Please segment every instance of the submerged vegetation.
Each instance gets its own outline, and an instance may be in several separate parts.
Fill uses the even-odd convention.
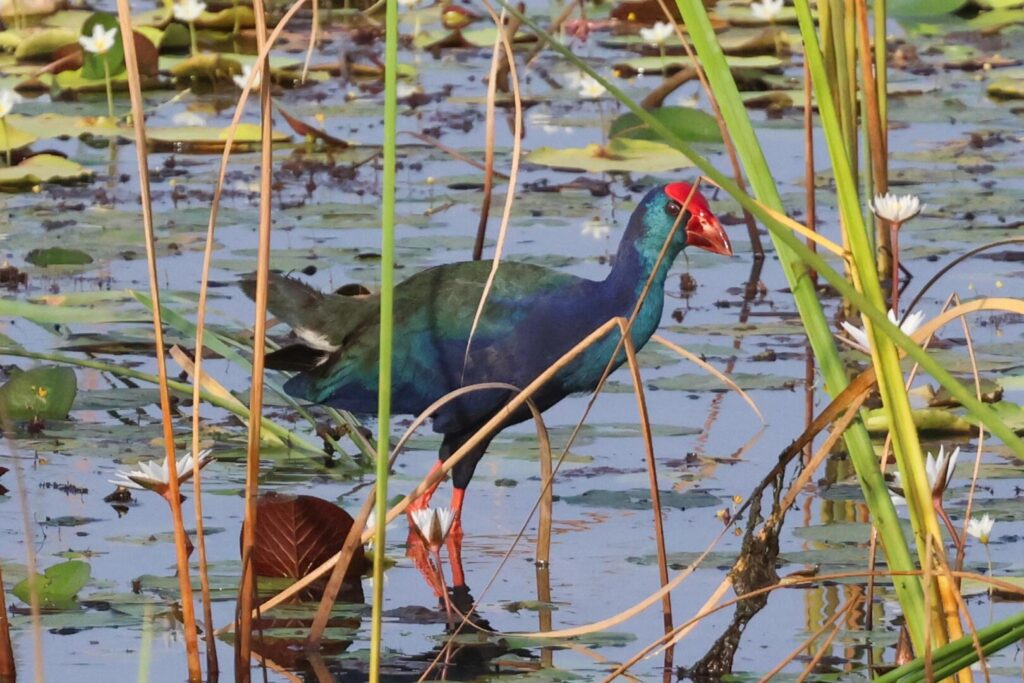
[[[0,532],[6,540],[0,553],[0,678],[62,678],[115,665],[145,680],[239,679],[558,680],[773,678],[882,681],[1019,679],[1024,620],[1020,552],[1024,448],[1020,277],[1024,2],[1012,0],[633,0],[555,3],[385,1],[361,4],[165,1],[68,8],[46,0],[0,2],[0,197],[6,217],[0,273]],[[395,283],[434,265],[481,258],[485,284],[470,291],[466,361],[509,272],[609,276],[624,223],[651,187],[688,182],[675,212],[701,194],[731,234],[711,255],[689,248],[667,276],[664,318],[646,348],[633,348],[644,304],[677,226],[651,250],[659,259],[621,316],[602,320],[522,385],[464,385],[413,417],[391,414],[412,402],[385,390],[360,414],[297,400],[284,385],[293,370],[318,370],[348,342],[267,314],[277,270],[345,298],[343,310],[373,310],[374,381],[389,388],[405,371],[403,328],[392,323]],[[511,398],[444,445],[423,426],[482,390]],[[412,504],[488,445],[464,512]],[[552,377],[600,349],[606,367],[594,392],[549,407]],[[501,430],[515,410],[525,424]]]

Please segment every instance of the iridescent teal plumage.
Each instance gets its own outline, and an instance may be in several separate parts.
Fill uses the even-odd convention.
[[[613,316],[629,317],[653,271],[652,284],[631,331],[637,349],[646,344],[661,320],[666,275],[676,257],[688,242],[719,253],[731,253],[728,241],[700,194],[694,195],[656,273],[653,268],[691,190],[685,183],[677,183],[648,192],[632,215],[608,278],[598,282],[537,266],[513,262],[501,263],[467,352],[473,320],[492,263],[466,262],[435,267],[418,273],[397,285],[394,295],[394,345],[392,403],[394,412],[416,414],[455,388],[483,382],[501,382],[523,388],[567,351]],[[358,298],[320,294],[296,281],[276,275],[270,291],[269,310],[294,327],[304,343],[267,356],[267,366],[302,370],[284,386],[295,397],[360,413],[373,413],[377,407],[378,299],[374,296]],[[509,391],[490,390],[467,395],[441,409],[434,417],[434,430],[446,435],[440,458],[445,459],[510,399]],[[591,347],[554,377],[533,399],[542,411],[568,395],[594,389],[618,340],[613,333]],[[454,468],[455,487],[465,488],[486,443]],[[527,414],[513,416],[509,423],[527,418]]]

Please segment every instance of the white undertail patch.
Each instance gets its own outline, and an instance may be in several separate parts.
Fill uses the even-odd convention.
[[[300,327],[294,329],[295,333],[305,344],[315,349],[329,353],[333,353],[339,349],[339,346],[331,343],[327,336],[309,329]]]

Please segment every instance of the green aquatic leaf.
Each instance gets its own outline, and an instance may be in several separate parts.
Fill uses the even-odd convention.
[[[93,258],[87,253],[79,249],[58,247],[48,247],[50,248],[34,249],[24,257],[27,262],[37,266],[43,267],[67,265],[84,265],[93,263]]]
[[[1024,99],[1024,79],[1018,78],[1001,78],[992,82],[987,86],[986,90],[989,95],[998,99]]]
[[[88,583],[91,576],[91,569],[88,563],[78,560],[71,560],[46,568],[44,575],[37,575],[34,588],[42,605],[59,609],[74,607],[76,594]],[[31,594],[28,577],[14,586],[11,592],[26,604],[31,604]]]
[[[967,0],[888,0],[886,8],[888,15],[895,18],[910,18],[933,17],[952,13],[960,9],[966,4]]]
[[[9,123],[5,125],[0,126],[0,155],[7,150],[17,150],[28,146],[35,142],[38,138],[34,135]]]
[[[53,366],[44,366],[28,370],[15,372],[0,389],[0,413],[5,414],[5,420],[22,421],[37,419],[63,419],[67,417],[77,392],[77,383],[74,371],[69,368]]]
[[[625,77],[636,75],[673,73],[688,66],[690,60],[684,55],[675,56],[667,55],[664,59],[659,56],[651,56],[637,57],[616,63],[612,68],[616,73]],[[726,62],[731,70],[768,70],[781,68],[787,63],[775,55],[762,55],[746,56],[726,55]]]
[[[0,187],[7,189],[14,189],[31,187],[46,182],[68,182],[84,180],[92,178],[92,172],[75,162],[52,154],[38,154],[23,161],[12,167],[0,168]]]
[[[26,35],[18,42],[14,53],[16,58],[20,60],[43,59],[48,59],[59,49],[77,43],[79,33],[63,28],[46,28]]]
[[[101,12],[96,12],[82,25],[81,36],[92,36],[95,27],[99,26],[106,30],[117,29],[112,46],[108,51],[101,55],[92,53],[87,50],[83,50],[83,65],[81,71],[82,78],[103,81],[106,77],[108,68],[111,78],[125,72],[125,65],[123,39],[117,18],[113,15]]]
[[[668,106],[655,109],[649,112],[653,116],[683,139],[696,142],[721,142],[722,138],[718,123],[714,117],[700,110],[687,107]],[[660,141],[660,136],[655,133],[631,111],[620,116],[612,122],[609,132],[609,138],[624,138]]]
[[[614,138],[606,146],[592,144],[582,148],[572,148],[558,149],[547,147],[541,147],[527,154],[526,158],[528,162],[561,170],[579,170],[595,173],[626,172],[648,172],[655,173],[693,166],[690,160],[672,147],[654,141]]]
[[[968,433],[976,431],[976,427],[967,420],[949,410],[940,408],[912,409],[912,414],[915,426],[922,432],[953,433],[953,434]],[[883,408],[866,411],[865,424],[869,432],[875,434],[884,434],[889,432],[889,423]]]
[[[605,490],[590,490],[578,495],[560,497],[561,502],[576,505],[613,509],[643,510],[651,508],[650,489],[639,489],[617,491]],[[685,492],[673,491],[660,491],[660,498],[663,509],[687,509],[716,506],[720,501],[718,497],[704,491],[690,490]]]

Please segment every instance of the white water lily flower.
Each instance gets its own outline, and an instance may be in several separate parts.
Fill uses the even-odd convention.
[[[751,3],[751,11],[755,17],[765,21],[771,21],[774,17],[780,13],[784,5],[784,0],[762,0],[758,2]]]
[[[639,34],[642,40],[647,44],[660,47],[674,34],[674,28],[672,23],[659,21],[649,28],[644,28],[640,29]]]
[[[943,445],[941,445],[937,457],[927,452],[925,467],[927,479],[933,498],[941,499],[951,480],[961,450],[958,446],[947,455]],[[906,505],[900,474],[897,470],[894,474],[893,483],[889,486],[891,499],[895,505]]]
[[[916,195],[905,195],[899,196],[887,193],[883,195],[879,194],[868,204],[876,216],[892,223],[902,223],[918,215],[925,208]]]
[[[188,23],[196,21],[203,13],[208,8],[206,4],[198,0],[180,0],[174,4],[172,9],[174,17],[180,21]]]
[[[580,95],[587,99],[594,99],[602,97],[606,92],[606,88],[595,79],[588,75],[583,75],[579,80],[578,87]]]
[[[438,549],[446,538],[455,519],[454,511],[450,508],[425,508],[411,511],[411,516],[419,534],[431,549]]]
[[[4,118],[11,112],[15,105],[20,104],[24,99],[16,91],[9,89],[4,89],[0,91],[0,119]]]
[[[164,495],[169,485],[169,473],[168,462],[166,458],[159,462],[155,460],[144,462],[140,462],[137,470],[120,470],[115,473],[115,478],[108,481],[120,487],[138,490],[148,489]],[[189,452],[176,461],[176,471],[179,484],[186,482],[193,476],[193,455]],[[212,462],[211,449],[205,449],[199,453],[198,461],[200,469]]]
[[[232,77],[235,84],[241,89],[245,89],[248,81],[254,69],[253,65],[247,65],[242,66],[242,73]],[[262,76],[258,70],[257,74],[252,84],[253,89],[260,88]]]
[[[990,537],[995,521],[987,512],[980,518],[972,518],[968,521],[967,530],[968,534],[976,538],[983,544],[988,545]]]
[[[91,36],[79,36],[78,41],[84,50],[93,54],[102,55],[109,51],[115,45],[115,39],[118,33],[118,28],[114,27],[109,29],[104,29],[103,25],[95,24]]]
[[[867,335],[865,329],[856,327],[847,321],[843,321],[840,325],[849,337],[845,341],[855,348],[865,353],[870,353]],[[920,326],[924,320],[924,314],[921,310],[907,316],[903,323],[898,325],[902,332],[910,337]],[[897,325],[898,323],[894,311],[890,309],[888,312],[888,318],[892,324]]]
[[[584,224],[581,230],[581,235],[593,237],[596,241],[607,237],[610,233],[610,226],[597,218],[593,218],[585,223]]]
[[[398,0],[398,4],[403,8],[410,9],[416,6],[419,2],[419,0]]]

